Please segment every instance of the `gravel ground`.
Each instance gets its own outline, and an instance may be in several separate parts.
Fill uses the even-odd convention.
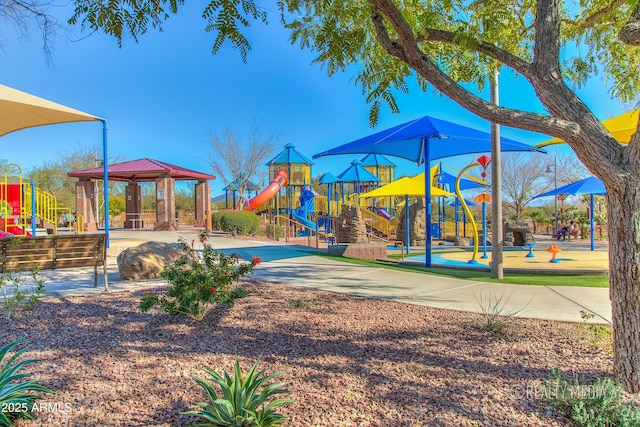
[[[280,371],[294,402],[282,409],[289,426],[564,426],[568,421],[548,412],[540,388],[542,379],[548,378],[555,367],[568,376],[584,376],[587,380],[609,374],[613,366],[609,343],[596,345],[584,325],[534,320],[517,320],[506,334],[487,333],[478,328],[484,319],[480,315],[351,296],[299,287],[249,280],[244,283],[252,291],[249,297],[238,300],[232,308],[217,307],[201,322],[157,312],[139,313],[138,302],[145,291],[104,293],[98,296],[46,299],[30,311],[20,311],[10,323],[3,319],[0,334],[3,343],[25,335],[29,358],[42,359],[27,370],[55,392],[45,398],[48,408],[34,414],[37,420],[17,422],[23,426],[183,426],[195,424],[199,419],[179,414],[205,398],[191,376],[203,376],[202,367],[232,371],[236,356],[245,370],[257,359],[267,372]]]

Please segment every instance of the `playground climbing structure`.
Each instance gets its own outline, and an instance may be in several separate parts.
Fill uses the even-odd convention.
[[[58,234],[58,217],[60,213],[72,214],[70,209],[58,206],[57,200],[54,195],[36,187],[32,182],[28,182],[23,179],[21,168],[15,164],[9,164],[4,167],[2,178],[0,182],[0,230],[14,234],[23,236],[32,234],[33,228],[47,229],[47,234]]]

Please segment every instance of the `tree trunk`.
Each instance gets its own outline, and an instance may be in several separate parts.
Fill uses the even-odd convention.
[[[640,283],[639,279],[640,261],[640,201],[637,196],[640,192],[640,182],[627,179],[624,183],[625,188],[608,189],[609,217],[610,297],[612,304],[614,344],[614,372],[616,379],[629,393],[640,393]]]

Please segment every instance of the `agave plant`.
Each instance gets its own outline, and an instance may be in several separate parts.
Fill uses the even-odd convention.
[[[192,427],[269,427],[280,426],[287,418],[283,415],[275,412],[276,408],[293,401],[285,398],[278,399],[268,402],[273,396],[287,392],[282,382],[266,385],[266,383],[281,373],[265,375],[264,371],[257,371],[258,360],[244,378],[236,358],[233,377],[223,370],[223,376],[208,367],[203,370],[210,376],[211,380],[194,377],[193,378],[204,390],[210,402],[199,402],[195,404],[203,409],[185,412],[184,415],[194,415],[202,418],[205,422],[193,425]],[[218,394],[216,384],[220,388],[222,393]]]
[[[26,366],[39,360],[33,359],[23,360],[19,362],[15,362],[28,348],[24,348],[14,353],[4,364],[0,370],[0,406],[2,410],[0,413],[0,425],[13,426],[12,418],[20,418],[33,419],[31,411],[33,403],[37,400],[42,398],[38,395],[34,394],[35,392],[48,393],[53,392],[35,380],[25,380],[31,374],[23,373],[18,373]],[[24,339],[20,338],[0,349],[0,365],[8,352]]]

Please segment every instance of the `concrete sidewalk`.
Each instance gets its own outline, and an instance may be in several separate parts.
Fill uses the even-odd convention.
[[[611,321],[611,307],[607,288],[592,288],[548,286],[528,286],[467,281],[431,275],[355,265],[314,255],[309,248],[276,242],[242,240],[216,236],[208,240],[214,247],[229,253],[236,252],[247,260],[256,255],[262,257],[262,263],[254,269],[254,277],[270,281],[356,295],[447,309],[475,312],[481,312],[481,302],[501,300],[502,314],[515,312],[521,317],[578,322],[582,322],[580,310],[589,311],[596,315],[595,321],[606,323]],[[112,230],[110,236],[113,250],[108,253],[109,286],[113,290],[131,290],[149,288],[164,284],[164,280],[154,280],[130,282],[121,280],[117,268],[115,247],[134,246],[148,240],[176,242],[181,235],[189,240],[197,238],[197,230],[166,232]],[[50,295],[60,297],[98,293],[103,292],[103,288],[93,288],[93,268],[49,271],[44,272],[47,277],[45,287]]]

